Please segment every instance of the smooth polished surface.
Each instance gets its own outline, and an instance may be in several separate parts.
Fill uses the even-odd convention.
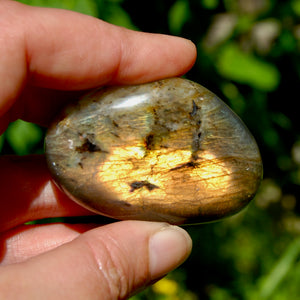
[[[150,83],[134,86],[101,88],[86,95],[77,104],[67,107],[49,129],[46,139],[46,152],[49,168],[55,180],[71,198],[93,211],[118,219],[135,219],[165,221],[176,224],[212,221],[235,213],[242,209],[254,196],[260,183],[262,175],[262,163],[258,148],[254,139],[240,119],[219,99],[212,93],[200,85],[188,80],[177,78],[173,78]]]

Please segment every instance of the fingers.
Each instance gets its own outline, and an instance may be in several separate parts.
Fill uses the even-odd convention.
[[[0,157],[1,170],[0,175],[1,207],[0,214],[0,227],[2,232],[15,226],[31,220],[52,217],[83,215],[92,214],[72,201],[53,184],[50,180],[50,176],[43,156],[35,155],[18,157],[12,156],[4,156]]]
[[[97,226],[94,224],[63,224],[59,223],[55,224],[35,225],[27,225],[19,226],[0,235],[0,265],[5,265],[22,262],[28,259],[53,249],[63,244],[71,241],[82,233]]]
[[[26,6],[12,1],[0,1],[0,13],[1,27],[0,40],[6,40],[0,46],[0,81],[6,83],[1,87],[0,96],[0,115],[4,114],[20,95],[25,85],[38,86],[46,88],[65,90],[77,90],[86,89],[104,84],[125,84],[149,81],[165,77],[180,75],[186,72],[194,63],[196,54],[195,47],[191,42],[181,38],[132,31],[106,23],[95,18],[69,11]],[[44,101],[44,99],[32,99],[23,94],[23,111],[18,105],[22,118],[26,111],[27,101]],[[39,113],[44,117],[46,112],[40,111]]]
[[[30,12],[30,21],[27,28],[26,37],[31,76],[31,82],[35,85],[58,89],[84,89],[108,83],[113,84],[140,82],[177,75],[184,73],[193,65],[195,57],[195,47],[191,42],[184,39],[170,36],[137,32],[129,30],[109,24],[98,19],[68,11],[36,8]]]
[[[20,264],[15,264],[3,267],[0,273],[0,289],[4,298],[9,299],[19,295],[26,295],[31,299],[127,299],[131,293],[139,288],[144,287],[176,267],[186,259],[191,250],[191,240],[185,231],[177,227],[159,223],[131,221],[123,221],[97,228],[83,234],[71,241],[51,251]]]

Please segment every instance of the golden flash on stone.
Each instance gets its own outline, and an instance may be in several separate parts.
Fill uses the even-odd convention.
[[[49,168],[56,183],[75,201],[94,212],[118,219],[131,219],[163,221],[175,224],[190,223],[198,223],[216,220],[233,214],[241,210],[254,196],[259,186],[262,176],[262,162],[256,142],[241,120],[215,95],[197,83],[180,78],[171,78],[141,85],[100,88],[92,91],[80,99],[78,103],[67,106],[49,128],[46,138],[46,155]]]

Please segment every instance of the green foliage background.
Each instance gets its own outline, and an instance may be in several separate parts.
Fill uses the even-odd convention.
[[[300,195],[300,123],[298,106],[300,78],[300,0],[279,1],[273,0],[154,0],[150,1],[130,0],[22,0],[25,4],[69,9],[92,15],[115,24],[137,30],[178,35],[192,40],[198,47],[198,59],[193,69],[188,73],[187,77],[205,86],[217,94],[239,114],[255,137],[260,147],[264,163],[264,179],[258,194],[249,207],[238,215],[217,223],[186,227],[194,241],[193,253],[184,265],[150,288],[136,296],[132,299],[208,299],[212,300],[243,299],[297,299],[300,295],[300,207],[298,199]],[[21,155],[42,151],[44,129],[19,120],[9,126],[8,130],[0,137],[0,145],[3,153],[12,152]]]

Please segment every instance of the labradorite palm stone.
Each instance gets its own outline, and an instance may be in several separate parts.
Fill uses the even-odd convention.
[[[84,96],[78,103],[66,107],[49,129],[46,138],[46,151],[47,161],[54,180],[75,201],[94,212],[118,219],[131,219],[165,221],[175,224],[204,222],[219,219],[238,212],[254,197],[262,178],[262,162],[256,142],[240,119],[218,98],[204,87],[191,81],[179,78],[172,78],[155,82],[132,86],[111,87],[97,89]]]

